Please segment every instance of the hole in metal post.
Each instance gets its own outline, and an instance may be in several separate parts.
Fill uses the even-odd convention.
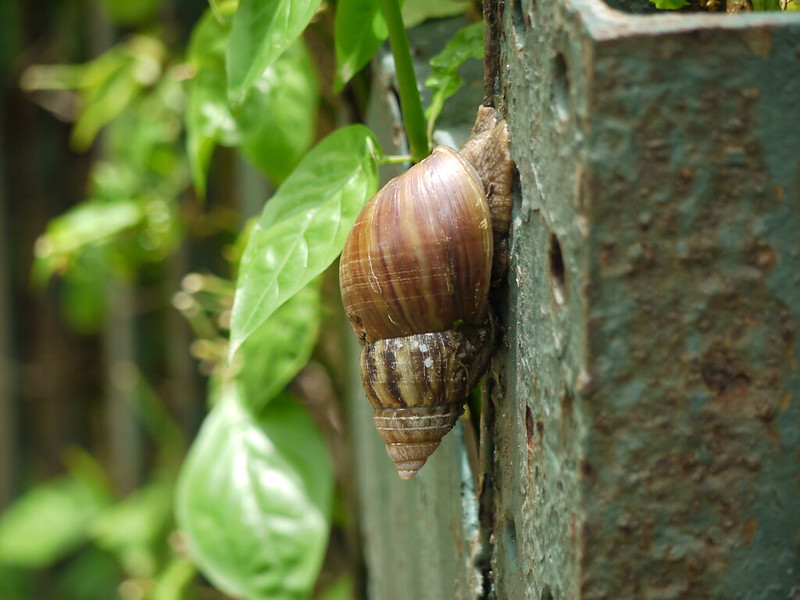
[[[556,115],[561,121],[566,121],[569,116],[569,87],[568,66],[565,58],[563,54],[558,52],[554,59],[554,63],[552,100]]]
[[[550,239],[549,255],[550,271],[553,292],[556,303],[560,305],[564,303],[565,299],[565,267],[562,252],[559,241],[555,234],[551,234]]]
[[[526,433],[527,447],[529,452],[533,453],[535,450],[535,442],[534,423],[531,408],[527,405],[525,416]]]

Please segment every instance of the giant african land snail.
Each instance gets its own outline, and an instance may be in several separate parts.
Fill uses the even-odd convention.
[[[366,394],[374,409],[374,422],[402,479],[412,478],[462,414],[465,398],[487,368],[494,344],[494,326],[488,304],[490,285],[503,277],[507,262],[507,235],[510,221],[512,165],[508,150],[508,132],[504,121],[498,121],[494,108],[481,107],[471,137],[459,153],[443,145],[434,149],[431,155],[383,187],[362,210],[345,244],[340,265],[340,283],[346,314],[362,346],[361,372]]]

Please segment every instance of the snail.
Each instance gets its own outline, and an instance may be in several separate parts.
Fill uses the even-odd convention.
[[[512,163],[509,155],[507,127],[492,108],[481,106],[470,138],[460,152],[440,145],[426,158],[385,185],[362,209],[345,243],[340,264],[340,287],[346,315],[361,345],[361,375],[367,397],[372,405],[375,425],[402,480],[413,477],[462,415],[466,398],[488,366],[494,344],[495,327],[489,306],[489,290],[504,277],[507,262],[506,239],[510,220]]]

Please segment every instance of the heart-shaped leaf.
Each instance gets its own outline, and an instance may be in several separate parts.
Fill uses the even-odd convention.
[[[178,482],[176,502],[176,515],[179,527],[187,536],[191,555],[204,574],[219,588],[234,597],[250,600],[294,600],[307,597],[315,583],[328,538],[332,489],[332,471],[326,447],[316,426],[303,408],[287,396],[274,400],[258,420],[242,406],[233,386],[227,386],[203,426],[186,460]]]

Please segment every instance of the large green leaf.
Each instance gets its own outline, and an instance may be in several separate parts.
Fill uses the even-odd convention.
[[[227,55],[228,93],[233,105],[241,105],[250,89],[261,75],[301,34],[316,11],[321,0],[241,0],[234,17]]]
[[[245,342],[237,356],[237,362],[241,365],[236,375],[236,379],[243,404],[258,414],[294,377],[303,366],[307,363],[316,342],[320,319],[320,301],[319,280],[314,280],[277,309]]]
[[[334,36],[337,65],[335,77],[335,87],[340,89],[359,71],[369,62],[382,43],[388,36],[388,32],[381,8],[379,0],[340,0],[337,5],[334,24]]]
[[[327,542],[332,490],[332,472],[325,445],[316,427],[304,409],[286,395],[272,402],[258,421],[242,406],[232,386],[228,386],[208,417],[189,454],[178,482],[176,512],[179,526],[187,536],[191,554],[204,574],[218,587],[230,595],[251,600],[294,600],[307,597],[315,582]]]
[[[359,124],[337,130],[308,153],[295,170],[266,205],[250,237],[242,259],[231,321],[231,357],[276,309],[331,264],[340,253],[347,235],[363,204],[377,190],[377,145],[369,130]]]

